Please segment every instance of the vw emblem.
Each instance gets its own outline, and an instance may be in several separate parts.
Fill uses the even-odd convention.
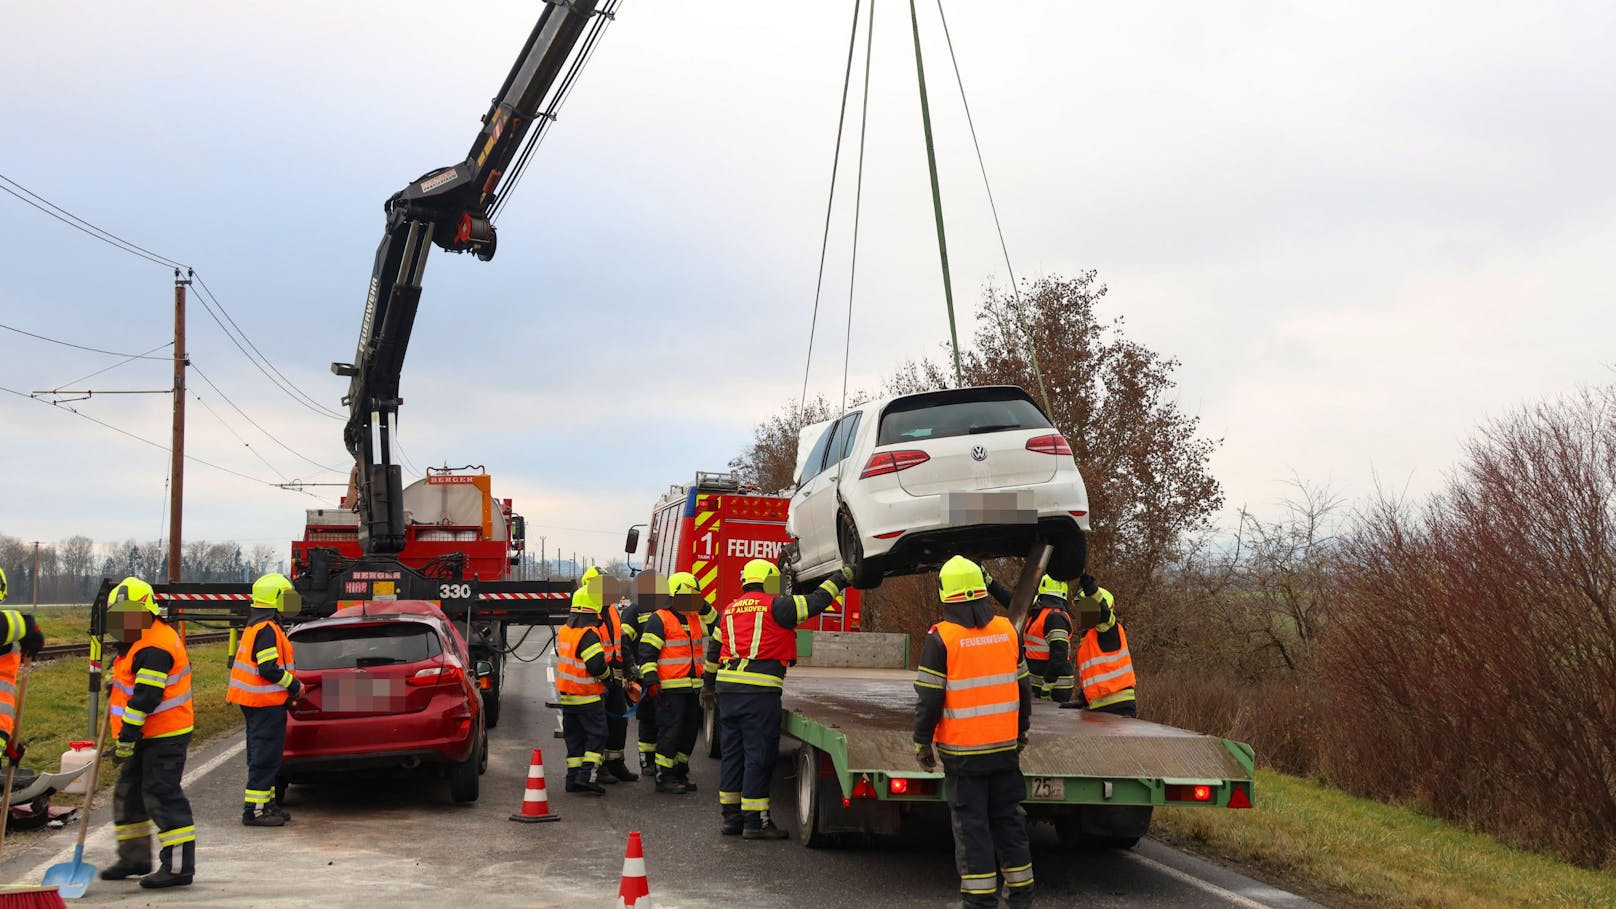
[[[979,445],[972,447],[971,454],[972,459],[979,462],[987,460],[987,451],[984,446]]]

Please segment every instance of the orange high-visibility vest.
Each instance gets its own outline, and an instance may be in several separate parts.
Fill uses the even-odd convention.
[[[173,627],[158,619],[142,635],[140,639],[113,663],[113,689],[109,697],[111,736],[117,738],[125,722],[142,726],[142,736],[147,739],[174,736],[191,732],[194,727],[194,706],[192,702],[191,665],[185,648]],[[162,699],[156,708],[144,716],[138,716],[126,707],[139,679],[133,665],[136,656],[147,647],[166,651],[174,662],[165,679]]]
[[[1079,648],[1077,658],[1077,672],[1081,688],[1090,709],[1134,699],[1135,677],[1125,633],[1119,622],[1116,629],[1121,643],[1117,651],[1109,653],[1102,651],[1098,642],[1098,630],[1091,628],[1086,632]]]
[[[663,623],[663,645],[658,653],[657,666],[658,678],[663,689],[676,689],[701,687],[704,664],[701,646],[702,636],[697,630],[698,616],[692,615],[686,618],[668,609],[660,609],[657,614]]]
[[[17,691],[16,687],[21,661],[21,648],[14,646],[10,651],[0,656],[0,730],[9,741],[15,730],[16,699]]]
[[[617,665],[623,651],[622,638],[622,624],[617,604],[613,603],[606,611],[603,616],[602,627],[602,643],[606,658],[609,665]]]
[[[260,653],[251,652],[260,630],[267,625],[274,630],[277,662],[288,672],[295,671],[293,646],[278,622],[267,620],[249,626],[244,631],[233,661],[226,696],[226,701],[249,707],[262,707],[275,706],[285,703],[289,697],[288,689],[280,685],[278,680],[265,679],[259,673],[257,664]]]
[[[939,751],[957,755],[984,754],[1014,749],[1018,737],[1020,697],[1018,679],[1021,661],[1015,629],[1006,617],[996,616],[984,628],[969,628],[949,621],[932,626],[945,645],[947,660],[943,716],[935,729],[934,743]]]
[[[1050,656],[1049,644],[1045,636],[1045,623],[1052,610],[1048,608],[1040,608],[1036,617],[1027,627],[1023,640],[1025,651],[1025,658],[1029,661],[1047,661]]]
[[[597,630],[590,627],[563,626],[557,633],[557,665],[556,688],[564,705],[580,705],[598,701],[605,690],[604,682],[590,674],[586,666],[591,651],[598,647],[604,652],[604,646],[597,642],[580,653],[580,647],[584,634]]]

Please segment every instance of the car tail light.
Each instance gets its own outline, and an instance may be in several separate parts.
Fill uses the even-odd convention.
[[[1072,452],[1067,439],[1061,434],[1051,434],[1033,438],[1027,441],[1025,449],[1035,452],[1056,455],[1071,456]]]
[[[421,669],[405,680],[408,686],[419,687],[438,685],[457,684],[463,677],[463,672],[460,667],[452,665],[443,665]]]
[[[1233,809],[1248,809],[1252,807],[1252,803],[1245,787],[1237,784],[1233,790],[1227,807]]]
[[[884,540],[896,538],[906,532],[905,530],[900,530],[879,534],[874,535],[876,539]]]
[[[864,479],[898,472],[929,461],[929,455],[923,450],[901,450],[890,452],[881,452],[872,456],[861,473],[860,479]]]
[[[1075,517],[1083,517],[1089,513],[1085,510],[1073,510],[1068,513]]]
[[[1166,787],[1166,797],[1168,801],[1189,802],[1211,802],[1214,787],[1202,784],[1192,785],[1170,785]]]

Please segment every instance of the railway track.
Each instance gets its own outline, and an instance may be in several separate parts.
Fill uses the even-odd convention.
[[[41,662],[59,659],[89,656],[89,642],[84,643],[48,645],[41,648],[36,660]],[[228,640],[228,632],[208,632],[186,635],[187,645],[198,645]]]

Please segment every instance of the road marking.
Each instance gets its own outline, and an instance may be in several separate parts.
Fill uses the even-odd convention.
[[[1124,856],[1192,886],[1214,896],[1224,899],[1245,909],[1273,909],[1271,907],[1214,884],[1188,873],[1133,851],[1122,851]]]
[[[191,768],[183,775],[181,785],[188,789],[214,770],[241,754],[246,746],[244,737],[234,744],[202,764]],[[42,880],[47,870],[53,865],[69,861],[76,847],[76,843],[64,847],[50,859],[41,863],[20,878],[21,883]],[[98,850],[111,847],[111,820],[88,833],[85,849],[86,854],[92,853],[90,842],[94,838]]]

